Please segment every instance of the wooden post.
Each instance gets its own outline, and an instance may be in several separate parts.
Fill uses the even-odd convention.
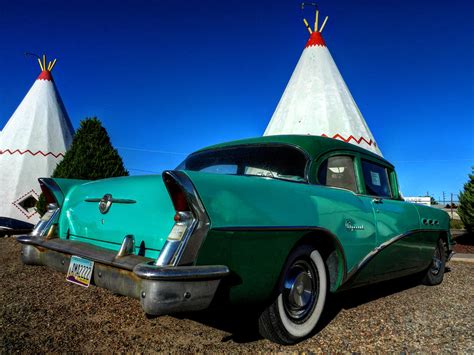
[[[42,64],[41,60],[39,59],[41,58],[37,58],[38,62],[40,66],[40,69],[43,71],[44,70]]]
[[[316,32],[318,32],[318,25],[319,11],[320,10],[316,9],[315,21],[314,30]]]
[[[312,34],[312,32],[311,28],[308,23],[306,19],[304,17],[303,21],[309,33]]]
[[[323,23],[319,32],[323,33],[322,32],[327,22],[328,18],[328,17],[327,15]]]
[[[49,72],[50,70],[51,72],[56,63],[57,59],[54,59],[50,66]]]

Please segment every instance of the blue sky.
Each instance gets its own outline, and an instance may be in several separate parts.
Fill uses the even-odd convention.
[[[2,1],[0,17],[2,79],[0,83],[0,129],[5,124],[39,73],[39,65],[22,54],[27,51],[59,58],[53,74],[74,126],[85,117],[98,116],[103,122],[131,173],[159,172],[174,167],[189,153],[201,147],[223,141],[261,135],[264,130],[300,56],[308,35],[303,25],[300,1],[142,1],[20,1]],[[352,0],[338,1],[320,0],[321,15],[330,17],[324,35],[327,45],[386,158],[396,165],[403,193],[407,195],[420,195],[428,192],[438,199],[444,190],[447,195],[459,192],[474,162],[474,2],[467,0],[436,1]]]

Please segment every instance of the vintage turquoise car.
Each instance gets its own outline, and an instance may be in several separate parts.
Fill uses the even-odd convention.
[[[323,137],[289,135],[262,137],[214,145],[191,154],[174,170],[166,171],[161,175],[138,176],[86,181],[44,178],[39,181],[49,204],[48,211],[30,235],[20,237],[23,263],[49,266],[66,273],[68,280],[84,286],[90,283],[139,300],[146,314],[157,315],[205,309],[215,304],[260,305],[259,328],[262,335],[276,342],[287,344],[296,342],[312,334],[325,306],[327,294],[371,283],[417,273],[425,284],[434,285],[442,282],[446,262],[452,254],[448,215],[439,209],[403,202],[394,168],[388,161],[354,145]]]

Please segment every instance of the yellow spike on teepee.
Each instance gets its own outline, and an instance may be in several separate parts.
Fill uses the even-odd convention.
[[[323,33],[322,32],[327,22],[328,18],[328,17],[327,15],[321,27],[319,32]]]
[[[319,10],[316,9],[315,21],[314,30],[316,32],[318,32],[318,24],[319,14]]]
[[[49,61],[47,70],[50,71],[51,63],[53,62]]]
[[[312,32],[311,28],[308,23],[306,19],[304,17],[303,21],[309,33],[312,34]]]
[[[43,53],[43,68],[42,66],[43,70],[46,70],[46,57]]]
[[[53,71],[52,70],[56,63],[57,59],[54,59],[51,64],[49,71]]]
[[[40,66],[41,71],[43,71],[44,70],[42,64],[41,60],[39,59],[41,58],[37,58],[38,62]]]

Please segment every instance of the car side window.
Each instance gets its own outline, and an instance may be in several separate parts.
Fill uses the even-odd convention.
[[[340,155],[342,156],[334,156],[330,157],[321,164],[318,173],[318,180],[323,185],[347,189],[352,191],[357,192],[357,186],[355,177],[353,157]]]
[[[366,189],[366,193],[369,195],[390,198],[392,197],[388,176],[388,172],[387,168],[371,162],[362,159],[362,167]]]

